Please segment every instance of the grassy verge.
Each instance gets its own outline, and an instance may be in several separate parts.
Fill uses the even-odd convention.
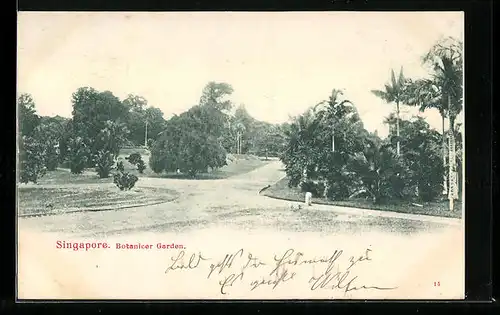
[[[346,207],[353,207],[358,208],[406,213],[427,215],[457,218],[461,218],[462,210],[462,204],[458,200],[455,204],[455,211],[451,212],[448,209],[448,200],[420,203],[422,207],[415,206],[410,202],[395,202],[387,204],[381,204],[375,205],[370,200],[362,199],[356,199],[340,201],[335,201],[325,200],[321,198],[313,198],[313,203],[329,205],[334,205]],[[288,188],[288,178],[285,177],[274,185],[268,188],[262,192],[262,195],[274,198],[300,202],[303,202],[305,197],[305,193],[301,192],[299,188]]]
[[[267,160],[252,156],[236,156],[231,155],[231,159],[227,165],[217,170],[206,173],[200,173],[194,179],[201,180],[220,179],[224,179],[229,177],[243,174],[254,170],[272,161],[271,159]],[[93,169],[87,169],[81,174],[71,174],[70,170],[65,168],[60,168],[48,172],[37,182],[42,185],[77,184],[88,184],[113,183],[112,175],[108,178],[100,179]],[[138,172],[137,167],[126,160],[127,154],[122,154],[118,157],[118,161],[123,161],[125,171],[140,177],[168,178],[181,179],[193,179],[186,174],[166,173],[162,173],[158,174],[153,172],[148,165],[142,174]],[[143,155],[143,159],[147,165],[149,160],[149,156]]]
[[[134,188],[129,191],[121,191],[116,187],[109,185],[87,186],[81,184],[76,187],[46,188],[42,187],[21,187],[18,191],[18,207],[20,215],[40,214],[41,215],[56,212],[64,213],[81,209],[92,209],[97,210],[103,208],[110,209],[145,205],[171,201],[177,198],[177,193],[172,190],[153,188]]]
[[[42,177],[38,180],[38,184],[43,185],[48,185],[71,184],[97,184],[101,183],[105,184],[114,182],[112,177],[100,179],[94,170],[89,169],[85,171],[81,174],[72,174],[69,169],[59,168],[53,171],[49,171]],[[22,187],[22,185],[19,186]]]

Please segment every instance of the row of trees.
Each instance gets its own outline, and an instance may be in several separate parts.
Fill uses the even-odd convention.
[[[374,94],[391,104],[395,104],[395,114],[391,114],[384,122],[390,126],[390,133],[388,139],[381,139],[375,134],[365,130],[354,105],[349,100],[344,99],[341,91],[334,89],[328,100],[321,102],[298,117],[286,128],[287,143],[280,159],[285,163],[290,186],[300,186],[305,190],[310,190],[326,198],[335,199],[343,199],[362,194],[371,196],[376,203],[396,198],[418,197],[426,201],[436,198],[444,188],[447,193],[453,209],[453,200],[458,198],[459,187],[457,177],[461,176],[461,154],[457,154],[456,147],[457,141],[461,145],[461,134],[456,123],[456,119],[462,109],[463,70],[462,43],[454,38],[447,38],[436,43],[422,59],[423,65],[430,68],[429,78],[417,79],[405,78],[402,68],[398,76],[391,70],[391,82],[386,84],[383,90],[372,90]],[[423,118],[418,117],[408,120],[400,120],[400,106],[418,106],[422,112],[432,107],[438,109],[442,116],[443,122],[442,133],[430,128]],[[444,119],[449,119],[450,130],[445,131]]]
[[[225,165],[227,152],[278,156],[284,141],[280,126],[258,121],[250,116],[243,105],[239,107],[233,112],[233,105],[229,99],[233,89],[228,83],[209,82],[203,90],[199,103],[180,115],[175,115],[167,121],[163,117],[163,113],[158,108],[150,107],[143,97],[130,95],[122,101],[108,91],[101,92],[89,87],[79,88],[72,96],[72,115],[71,119],[60,117],[41,117],[37,115],[33,98],[28,94],[22,94],[18,99],[20,132],[20,158],[21,182],[35,181],[47,171],[55,170],[58,165],[65,165],[75,174],[80,174],[87,168],[94,168],[101,178],[109,177],[121,148],[125,146],[136,146],[146,145],[151,149],[150,166],[154,172],[173,171],[179,170],[192,175]],[[137,166],[141,173],[146,165],[138,162]]]
[[[72,173],[79,174],[87,167],[95,167],[96,171],[101,178],[108,177],[121,147],[131,145],[135,146],[153,141],[165,126],[163,114],[158,108],[148,107],[147,102],[143,97],[129,95],[123,102],[109,91],[100,92],[90,87],[83,87],[78,89],[72,96],[72,118],[68,119],[59,116],[51,117],[45,117],[37,115],[34,101],[30,94],[23,94],[18,97],[19,119],[19,132],[20,182],[34,182],[47,171],[55,170],[58,165],[63,164],[68,165]]]

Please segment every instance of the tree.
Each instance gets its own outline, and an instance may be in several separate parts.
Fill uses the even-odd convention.
[[[130,108],[122,103],[118,98],[108,91],[100,92],[92,88],[84,87],[77,90],[73,95],[72,101],[73,105],[73,115],[72,122],[70,127],[73,140],[72,158],[71,158],[74,172],[81,172],[81,163],[75,160],[77,158],[83,158],[85,153],[85,166],[90,167],[97,167],[99,175],[107,177],[109,173],[108,169],[114,164],[110,162],[118,152],[125,139],[127,131],[123,124],[126,120]]]
[[[455,134],[455,122],[463,107],[463,45],[462,41],[452,37],[447,37],[436,42],[429,51],[422,59],[424,65],[430,66],[431,74],[429,79],[421,80],[417,80],[415,84],[410,85],[410,102],[418,106],[419,104],[421,111],[431,107],[437,108],[442,116],[443,128],[443,151],[445,156],[445,147],[444,116],[448,116],[450,127],[448,134],[448,160],[453,162],[448,163],[449,188],[448,195],[450,202],[450,210],[453,209],[453,200],[458,198],[458,194],[456,180],[456,151],[455,137],[450,135]],[[445,164],[445,157],[443,161]]]
[[[405,98],[405,94],[404,87],[406,86],[406,82],[405,78],[403,74],[403,70],[402,66],[399,75],[397,79],[393,69],[391,69],[391,82],[385,85],[385,90],[372,90],[372,93],[388,103],[396,103],[396,112],[397,122],[396,126],[397,134],[397,150],[396,150],[398,157],[400,154],[400,143],[399,124],[400,106]]]
[[[230,127],[231,123],[230,118],[230,110],[232,109],[233,105],[229,98],[234,91],[231,85],[224,83],[219,83],[211,81],[205,86],[200,97],[199,106],[192,107],[192,113],[198,112],[192,117],[195,119],[202,119],[206,125],[205,131],[215,136],[221,145],[232,143],[232,141],[228,141],[228,136],[231,132]]]
[[[197,116],[207,112],[201,109],[198,105],[188,111],[178,116],[172,117],[168,122],[166,128],[155,143],[151,152],[150,161],[150,166],[153,171],[157,173],[164,171],[173,172],[179,169],[182,172],[194,177],[201,172],[207,172],[209,167],[213,169],[220,167],[226,164],[226,152],[216,137],[204,128],[211,129],[202,123],[206,118]]]
[[[40,123],[36,129],[36,136],[41,139],[44,145],[44,149],[46,162],[46,167],[48,171],[52,171],[56,169],[58,165],[61,160],[60,155],[61,153],[60,148],[60,144],[65,132],[65,123],[69,120],[61,116],[49,117],[45,117],[41,116],[40,119]]]
[[[404,181],[401,180],[400,174],[404,168],[401,161],[389,143],[385,143],[373,137],[365,140],[366,145],[362,152],[357,152],[349,162],[349,168],[353,170],[356,176],[360,178],[362,184],[362,188],[353,194],[358,195],[361,193],[367,193],[371,196],[374,203],[381,203],[394,198],[401,198],[402,196]]]
[[[127,134],[127,130],[124,124],[115,122],[109,120],[105,122],[105,127],[100,131],[93,144],[94,151],[93,154],[93,160],[96,164],[96,171],[100,178],[106,178],[108,177],[118,155],[121,146],[125,139]]]
[[[246,129],[245,125],[241,122],[237,122],[234,126],[234,131],[236,135],[236,153],[238,154],[242,154],[242,138],[244,133]]]
[[[454,209],[454,200],[458,198],[457,182],[456,157],[455,128],[456,118],[462,110],[463,94],[463,58],[462,54],[463,46],[462,42],[452,37],[448,37],[437,42],[423,58],[424,63],[432,65],[433,71],[432,76],[434,81],[438,83],[443,94],[443,98],[447,100],[447,110],[450,127],[448,139],[449,143],[449,189],[448,196],[450,203],[450,212]]]
[[[19,96],[17,100],[18,106],[18,115],[19,131],[22,136],[31,136],[36,128],[40,122],[40,117],[36,114],[35,103],[31,95],[26,93],[24,93]]]
[[[429,124],[421,117],[415,117],[408,121],[403,121],[401,132],[403,136],[402,139],[402,146],[404,150],[404,162],[408,169],[408,173],[405,179],[408,185],[417,187],[418,195],[421,200],[426,201],[434,200],[439,194],[443,177],[445,173],[444,165],[442,164],[440,150],[440,134],[435,130],[430,128]]]
[[[128,115],[126,121],[127,128],[129,129],[129,134],[128,139],[132,144],[137,146],[144,145],[148,145],[149,139],[156,139],[157,135],[165,128],[165,120],[163,117],[163,113],[159,108],[148,106],[148,102],[144,97],[136,95],[129,94],[123,102],[124,106],[129,109]]]
[[[444,95],[439,84],[431,79],[420,79],[415,81],[409,80],[408,81],[406,90],[407,104],[411,105],[418,106],[420,111],[423,112],[427,109],[434,108],[438,110],[441,116],[442,124],[442,156],[443,166],[446,166],[447,154],[446,139],[447,137],[445,131],[445,118],[447,115],[447,99],[442,97]],[[443,175],[443,194],[447,194],[448,191],[447,186],[447,180],[446,175]]]
[[[227,97],[231,95],[234,91],[231,85],[224,83],[219,83],[211,81],[203,89],[199,104],[202,106],[211,106],[220,111],[225,112],[229,111],[232,107],[232,103]]]
[[[321,124],[316,118],[311,108],[301,115],[293,119],[284,132],[287,142],[280,158],[285,165],[285,171],[289,179],[289,186],[294,187],[298,186],[302,187],[308,180],[308,171],[314,168],[316,160],[315,151],[322,150],[321,145],[314,144],[321,141],[320,136],[323,134],[320,132]]]
[[[82,137],[78,136],[73,133],[67,140],[67,151],[66,155],[68,160],[71,173],[76,174],[81,174],[84,170],[88,162],[90,154],[90,150],[86,143]]]
[[[19,179],[21,183],[26,183],[30,182],[37,183],[37,180],[41,177],[46,173],[46,158],[44,152],[44,143],[37,138],[29,136],[21,136],[19,143]]]

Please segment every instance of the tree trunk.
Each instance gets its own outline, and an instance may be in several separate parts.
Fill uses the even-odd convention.
[[[442,119],[442,150],[443,166],[445,170],[446,168],[446,153],[447,155],[446,148],[446,142],[445,123],[445,113],[441,113]],[[447,180],[446,174],[443,174],[443,190],[442,194],[445,195],[448,193]]]
[[[397,142],[397,155],[399,158],[400,154],[400,138],[399,140],[400,135],[399,120],[400,120],[399,115],[400,117],[399,102],[396,103],[397,108],[396,112],[397,118],[396,124]]]

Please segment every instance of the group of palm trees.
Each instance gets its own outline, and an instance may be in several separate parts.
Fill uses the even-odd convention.
[[[443,178],[443,194],[447,193],[450,204],[450,210],[452,210],[454,200],[458,199],[457,171],[455,139],[456,121],[463,108],[463,42],[453,37],[448,37],[438,41],[422,58],[423,66],[430,66],[430,77],[413,80],[404,76],[402,67],[397,78],[395,72],[391,69],[391,82],[382,90],[373,90],[372,93],[390,104],[396,104],[396,115],[397,155],[400,155],[400,143],[399,132],[400,110],[401,105],[419,106],[419,110],[423,112],[427,109],[433,108],[438,110],[442,119],[442,139],[443,161],[444,165],[448,164],[448,178]],[[445,122],[447,118],[449,122],[448,137],[445,131]],[[448,138],[448,149],[445,143]],[[447,163],[447,154],[449,163]]]

